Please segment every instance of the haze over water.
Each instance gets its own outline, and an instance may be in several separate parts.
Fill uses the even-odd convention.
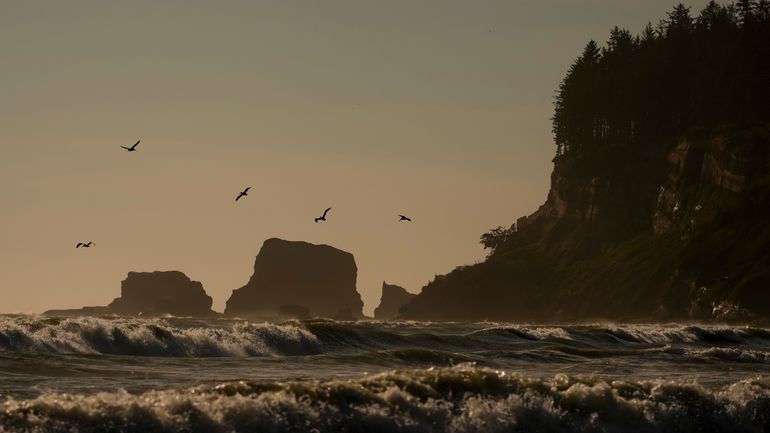
[[[271,237],[326,243],[355,254],[359,270],[358,287],[369,315],[377,304],[383,279],[416,292],[436,275],[485,257],[478,240],[481,233],[534,211],[546,195],[554,148],[551,135],[552,97],[566,69],[588,39],[604,40],[614,24],[639,32],[648,20],[663,18],[673,1],[565,1],[546,2],[450,1],[366,3],[339,0],[314,4],[275,2],[135,2],[121,4],[90,1],[30,3],[8,2],[0,15],[0,44],[3,54],[0,97],[0,243],[0,294],[3,312],[30,312],[109,303],[127,272],[177,269],[202,282],[220,312],[231,291],[245,284],[261,241]],[[313,225],[312,219],[329,205],[335,208],[327,225]],[[84,254],[71,248],[86,237],[98,245]],[[233,205],[234,194],[251,184],[250,199]],[[139,152],[128,154],[118,147],[143,139]],[[415,218],[412,226],[395,224],[399,212]]]
[[[616,29],[613,41],[639,47],[640,58],[617,56],[586,40],[604,41],[614,25],[636,33],[671,10],[675,2],[619,0],[361,2],[135,1],[123,3],[76,0],[68,2],[6,2],[0,15],[0,202],[0,432],[656,432],[770,432],[770,332],[764,307],[767,263],[759,227],[767,196],[766,166],[746,164],[770,136],[765,124],[698,143],[680,131],[625,148],[609,132],[628,131],[629,140],[645,129],[632,118],[604,119],[582,107],[596,105],[593,83],[624,74],[602,74],[619,65],[657,65],[654,47],[687,47],[692,16],[707,3],[699,0],[642,40]],[[629,231],[619,243],[574,242],[581,224],[594,234],[594,208],[614,208],[610,197],[638,194],[644,199],[597,222],[613,230],[637,219],[667,222],[672,231]],[[760,19],[712,4],[693,41],[756,41]],[[676,60],[660,71],[676,70],[705,94],[726,69],[739,85],[694,101],[726,99],[764,101],[752,86],[767,76],[765,68],[749,78],[728,61],[691,79]],[[603,102],[622,112],[629,87],[659,103],[642,85],[603,88]],[[375,321],[360,314],[373,314],[384,280],[416,292],[436,277],[420,297],[391,286]],[[582,323],[503,323],[488,318],[518,319],[531,312],[532,321],[568,317]],[[537,209],[547,195],[544,217],[487,233]],[[593,317],[654,321],[688,319],[686,323],[606,323]],[[693,214],[677,213],[690,190],[709,191],[717,193],[691,197]],[[634,172],[657,173],[652,180],[627,176],[633,158],[643,162]],[[745,71],[761,70],[745,43]],[[683,102],[673,102],[670,121],[680,126]],[[573,254],[587,245],[606,256]],[[705,163],[702,177],[693,176],[692,161]],[[592,166],[613,169],[602,182]],[[569,68],[559,98],[555,108],[552,97]],[[770,24],[770,3],[763,1],[762,18]],[[658,77],[628,67],[628,76]],[[408,318],[485,321],[404,321]],[[553,160],[556,164],[553,190],[548,189]],[[262,242],[272,245],[253,263]],[[655,81],[649,87],[674,96]],[[575,94],[591,103],[572,104]]]

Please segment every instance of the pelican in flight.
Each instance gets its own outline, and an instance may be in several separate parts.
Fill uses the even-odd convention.
[[[89,248],[93,245],[95,245],[96,244],[91,241],[90,241],[86,243],[80,242],[76,245],[76,248],[84,247],[85,248]]]
[[[316,223],[320,221],[326,221],[326,217],[327,213],[331,210],[331,208],[327,208],[323,213],[323,215],[314,219],[314,220]]]
[[[406,221],[410,222],[412,221],[411,218],[408,217],[404,215],[400,215],[399,213],[399,221]]]
[[[241,197],[246,196],[248,195],[248,191],[249,191],[251,187],[248,187],[243,190],[243,191],[239,193],[235,200],[237,202]]]
[[[137,151],[136,147],[137,147],[141,140],[138,140],[135,144],[130,147],[123,146],[119,146],[124,149],[125,149],[130,152],[132,152]]]

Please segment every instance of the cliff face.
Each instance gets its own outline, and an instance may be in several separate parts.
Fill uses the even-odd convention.
[[[770,228],[763,222],[770,209],[770,129],[763,127],[699,131],[668,143],[652,143],[647,146],[607,147],[583,154],[556,157],[547,201],[534,214],[519,219],[513,232],[484,263],[458,268],[428,284],[416,298],[401,309],[403,318],[440,320],[481,319],[549,321],[605,319],[628,320],[745,320],[770,318]],[[729,279],[714,282],[725,275]]]
[[[273,238],[265,241],[256,258],[252,277],[246,285],[234,291],[226,305],[225,315],[251,315],[278,316],[280,307],[286,305],[293,305],[307,308],[312,316],[361,318],[363,303],[356,289],[357,267],[352,254],[326,245],[316,245],[304,242],[295,242]]]
[[[108,305],[108,310],[116,314],[127,315],[148,314],[170,314],[178,316],[204,316],[214,314],[210,309],[212,302],[212,298],[206,294],[201,283],[197,281],[193,281],[180,271],[157,271],[155,272],[129,272],[127,278],[121,282],[121,296]]]
[[[402,287],[395,285],[390,285],[383,281],[381,298],[379,306],[374,311],[375,318],[381,320],[390,320],[396,318],[399,314],[399,309],[417,295],[408,292]]]

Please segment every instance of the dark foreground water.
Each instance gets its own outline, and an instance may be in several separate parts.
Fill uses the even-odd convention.
[[[0,432],[30,431],[127,432],[340,432],[519,432],[770,431],[770,330],[719,326],[679,325],[587,325],[535,326],[497,323],[341,322],[319,320],[274,324],[227,320],[84,318],[56,319],[27,316],[0,316]]]

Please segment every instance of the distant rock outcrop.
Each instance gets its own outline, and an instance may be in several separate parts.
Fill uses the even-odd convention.
[[[109,314],[154,316],[168,314],[179,316],[211,316],[219,314],[211,310],[212,298],[206,294],[201,283],[197,281],[193,281],[180,271],[157,271],[155,272],[129,272],[127,278],[121,282],[121,296],[105,307],[85,307],[81,309],[59,310],[49,310],[43,314],[53,316],[88,316]]]
[[[121,282],[121,297],[115,299],[107,308],[112,312],[123,315],[152,314],[170,314],[178,316],[205,316],[215,314],[211,309],[212,298],[206,294],[201,283],[197,281],[193,281],[180,271],[157,271],[155,272],[129,272],[127,278]]]
[[[225,315],[249,315],[276,316],[281,306],[290,305],[299,305],[307,307],[311,316],[336,317],[343,310],[350,310],[349,316],[353,318],[363,317],[362,311],[363,303],[356,289],[357,267],[352,254],[327,245],[316,245],[305,242],[280,240],[274,237],[265,241],[256,258],[252,277],[246,285],[234,291],[226,305]]]
[[[384,320],[390,320],[396,318],[399,314],[399,309],[417,295],[408,292],[402,287],[395,285],[390,285],[383,281],[382,290],[382,294],[379,306],[374,311],[375,319]]]

